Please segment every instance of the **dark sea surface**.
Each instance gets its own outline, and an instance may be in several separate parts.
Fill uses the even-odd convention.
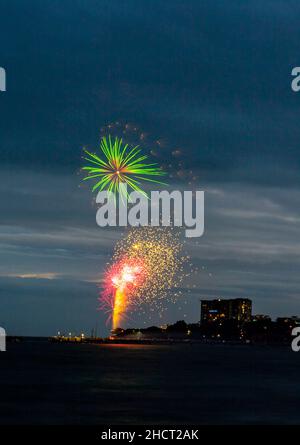
[[[294,353],[289,346],[217,345],[117,345],[61,344],[33,341],[25,341],[20,343],[8,343],[6,353],[0,353],[0,424],[193,424],[300,424],[300,353]]]

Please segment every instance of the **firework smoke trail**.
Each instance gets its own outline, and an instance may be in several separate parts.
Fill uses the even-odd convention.
[[[164,312],[167,301],[175,301],[181,292],[176,289],[185,276],[183,266],[187,258],[182,255],[182,247],[178,233],[169,228],[151,227],[132,228],[125,239],[118,242],[116,246],[112,264],[107,271],[104,280],[104,289],[100,298],[101,308],[111,314],[113,330],[119,327],[129,309],[135,309],[140,308],[146,304],[160,313]],[[172,295],[169,294],[172,289]]]
[[[127,300],[126,293],[120,289],[116,289],[115,293],[114,302],[114,307],[112,321],[112,329],[115,330],[119,325],[122,319],[122,314],[125,312],[127,304]]]

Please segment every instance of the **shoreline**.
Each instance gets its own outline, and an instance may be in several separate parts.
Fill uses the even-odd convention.
[[[200,339],[186,339],[182,338],[164,339],[146,339],[142,340],[130,339],[122,339],[118,338],[114,339],[110,338],[92,338],[64,337],[59,338],[55,336],[54,337],[26,336],[7,336],[7,343],[37,342],[68,344],[87,344],[110,345],[179,345],[179,344],[188,346],[199,345],[208,345],[212,346],[215,345],[234,346],[238,345],[249,346],[271,346],[275,347],[290,346],[292,342],[260,341],[244,341],[232,339],[225,340],[225,339],[220,340],[208,339],[204,340]]]

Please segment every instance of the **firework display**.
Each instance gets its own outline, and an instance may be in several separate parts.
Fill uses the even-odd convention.
[[[95,179],[96,183],[92,187],[92,191],[97,191],[107,190],[116,193],[124,193],[123,188],[119,186],[124,183],[132,190],[137,191],[146,195],[146,193],[141,189],[142,182],[149,182],[163,184],[162,182],[153,178],[165,175],[165,173],[160,169],[156,163],[148,163],[144,162],[149,158],[146,154],[142,154],[142,150],[137,146],[131,147],[127,144],[123,144],[122,138],[108,136],[108,139],[104,136],[101,140],[100,145],[100,155],[92,153],[84,149],[85,154],[84,158],[89,164],[81,168],[88,173],[84,180]]]
[[[107,311],[112,321],[113,329],[119,328],[129,308],[136,309],[148,305],[161,313],[164,309],[167,301],[175,301],[180,293],[178,287],[185,276],[184,265],[187,259],[182,252],[182,244],[179,239],[179,235],[173,228],[145,227],[130,229],[126,237],[117,243],[112,263],[105,274],[103,291],[100,298],[101,308]]]
[[[122,121],[118,120],[107,123],[100,129],[100,133],[104,136],[108,134],[119,137],[126,141],[129,145],[133,146],[142,144],[144,148],[149,147],[148,154],[159,163],[169,180],[179,183],[187,183],[193,190],[199,182],[199,173],[195,169],[195,160],[189,154],[184,145],[178,145],[178,143],[169,139],[166,135],[159,135],[155,132],[151,132],[149,128],[142,128],[135,122]]]

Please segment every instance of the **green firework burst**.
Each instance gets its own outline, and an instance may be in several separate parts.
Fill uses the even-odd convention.
[[[141,189],[142,182],[151,182],[159,184],[165,184],[154,177],[164,176],[165,174],[156,163],[147,163],[143,162],[149,157],[143,153],[139,146],[131,147],[127,144],[124,144],[121,138],[108,136],[101,139],[100,146],[100,154],[95,154],[84,149],[85,154],[84,159],[90,163],[81,169],[89,173],[83,180],[95,179],[96,183],[92,186],[92,191],[101,191],[105,190],[119,193],[123,191],[121,184],[126,184],[129,189],[139,192],[146,196],[146,193]]]

